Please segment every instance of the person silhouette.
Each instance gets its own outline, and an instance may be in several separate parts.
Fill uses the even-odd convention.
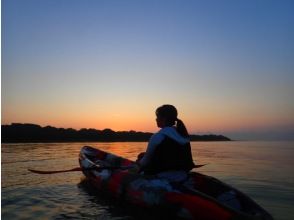
[[[161,106],[156,109],[156,122],[158,127],[161,128],[158,132],[152,135],[150,139],[145,153],[139,154],[137,162],[140,168],[141,173],[145,175],[155,175],[160,178],[164,178],[170,181],[181,181],[186,179],[189,171],[195,167],[192,156],[189,135],[187,130],[182,120],[178,119],[178,113],[176,108],[172,105],[167,104]]]

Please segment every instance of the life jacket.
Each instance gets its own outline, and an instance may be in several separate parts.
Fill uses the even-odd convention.
[[[189,171],[195,167],[195,165],[192,158],[190,142],[185,143],[187,144],[182,145],[168,136],[166,136],[162,142],[157,146],[153,153],[149,163],[143,170],[145,174],[150,175],[159,173],[164,171],[179,170]]]

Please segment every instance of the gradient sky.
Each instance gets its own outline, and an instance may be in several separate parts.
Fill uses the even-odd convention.
[[[174,104],[179,112],[179,116],[186,124],[190,133],[216,133],[239,139],[294,139],[294,1],[250,0],[205,0],[199,1],[185,0],[169,1],[88,0],[2,0],[2,124],[9,124],[13,122],[32,123],[62,127],[124,130],[157,131],[154,112],[157,107],[163,104]]]

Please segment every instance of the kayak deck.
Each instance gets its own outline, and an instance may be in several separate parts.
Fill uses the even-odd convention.
[[[217,219],[221,220],[232,219],[260,219],[269,220],[273,218],[270,215],[250,198],[238,190],[212,177],[195,172],[190,172],[188,178],[182,182],[172,182],[152,176],[145,176],[141,174],[135,173],[127,169],[87,169],[90,168],[103,166],[112,167],[130,167],[136,163],[132,161],[104,151],[87,146],[81,149],[79,161],[84,174],[90,181],[94,187],[101,191],[106,192],[113,197],[133,205],[145,208],[168,210],[175,216],[186,219]]]

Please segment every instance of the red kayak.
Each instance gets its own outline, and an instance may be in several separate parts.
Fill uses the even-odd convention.
[[[190,172],[188,178],[184,181],[180,183],[174,183],[164,179],[153,176],[146,176],[135,173],[130,169],[136,162],[85,145],[80,152],[79,161],[84,174],[95,188],[100,191],[106,192],[112,197],[128,203],[128,204],[152,210],[166,211],[169,216],[186,219],[215,220],[244,219],[269,220],[273,219],[270,214],[242,192],[212,177],[195,172]],[[105,166],[105,169],[100,168]]]

